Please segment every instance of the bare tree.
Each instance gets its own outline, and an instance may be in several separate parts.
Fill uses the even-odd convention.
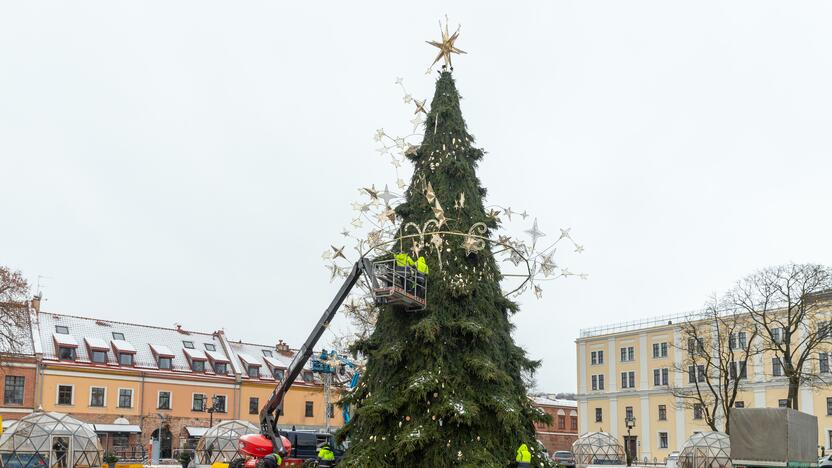
[[[29,287],[27,282],[19,271],[13,271],[6,267],[0,265],[0,354],[15,354],[21,352],[26,341],[30,339],[29,328],[29,319],[27,303],[29,296]]]
[[[754,341],[758,334],[756,324],[746,316],[730,309],[714,298],[707,305],[703,313],[691,316],[681,326],[681,342],[676,350],[685,356],[673,369],[686,377],[682,386],[672,385],[671,392],[683,407],[694,410],[712,430],[728,433],[730,411],[747,381],[747,367],[749,360],[756,351]]]
[[[816,385],[819,381],[819,376],[810,364],[822,343],[830,341],[830,322],[820,313],[829,310],[832,294],[832,270],[827,266],[812,264],[787,264],[764,269],[741,280],[729,294],[730,305],[744,311],[758,326],[763,350],[772,352],[779,361],[780,371],[788,380],[788,400],[790,408],[799,409],[799,390],[802,385]]]

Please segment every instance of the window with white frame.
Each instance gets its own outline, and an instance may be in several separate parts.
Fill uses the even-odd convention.
[[[782,344],[785,338],[785,332],[783,328],[775,328],[771,330],[771,337],[773,341],[776,344]]]
[[[620,354],[621,362],[629,362],[634,361],[634,347],[630,346],[628,347],[624,347],[620,348]]]
[[[207,395],[199,393],[194,393],[192,400],[192,411],[196,411],[201,412],[206,410],[206,405]]]
[[[818,356],[819,364],[819,373],[830,373],[829,366],[829,353],[825,352],[821,352]]]
[[[603,350],[599,350],[597,351],[593,351],[590,353],[591,357],[591,365],[599,365],[604,363],[604,354]]]
[[[58,385],[57,390],[57,405],[72,405],[74,402],[73,395],[74,391],[74,387],[71,385]]]
[[[159,391],[158,396],[158,402],[157,409],[170,410],[171,408],[172,400],[170,391]]]
[[[658,419],[661,421],[666,421],[667,419],[667,410],[666,405],[658,405]]]
[[[666,432],[659,432],[659,448],[664,449],[668,448],[669,444],[668,443],[668,433]]]
[[[602,374],[600,375],[592,375],[591,378],[591,389],[594,390],[604,390],[604,375]]]
[[[772,359],[772,375],[776,377],[782,376],[783,374],[783,368],[782,363],[779,357],[775,357],[773,358]]]
[[[97,349],[93,349],[90,353],[90,358],[93,363],[107,363],[107,355],[106,351]]]
[[[705,382],[706,378],[705,369],[704,365],[689,365],[688,368],[688,382],[691,383],[701,382]]]
[[[653,343],[652,348],[653,354],[653,358],[666,358],[668,355],[668,342],[662,342],[660,343]]]
[[[654,382],[654,386],[665,386],[669,385],[669,372],[668,368],[662,368],[660,369],[654,369],[653,372]]]
[[[603,422],[603,413],[602,408],[595,408],[595,422]]]
[[[704,354],[704,339],[699,337],[692,337],[688,339],[687,347],[688,349],[688,354],[693,356],[700,355]]]
[[[729,349],[732,350],[738,349],[742,350],[747,347],[747,337],[746,332],[743,331],[734,333],[735,332],[729,333]]]
[[[634,415],[633,412],[633,407],[629,406],[626,406],[625,409],[625,421],[630,420],[632,420]]]
[[[630,388],[635,388],[635,373],[633,370],[628,372],[621,372],[621,389]]]
[[[119,332],[112,332],[112,335],[113,339],[118,340],[125,340],[125,336],[123,333]]]
[[[733,362],[729,363],[729,375],[732,380],[741,379],[747,379],[747,361],[740,361],[738,362]]]
[[[215,395],[213,398],[213,403],[214,411],[223,413],[226,412],[226,395]]]
[[[106,391],[104,387],[91,387],[90,392],[90,400],[89,407],[105,407],[105,393]]]
[[[24,401],[25,376],[5,376],[4,396],[3,400],[4,404],[17,405],[22,405]]]
[[[120,408],[131,408],[132,404],[133,390],[129,389],[121,388],[123,389],[119,389],[118,406]]]

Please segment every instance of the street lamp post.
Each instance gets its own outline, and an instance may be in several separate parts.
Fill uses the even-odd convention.
[[[633,455],[630,448],[631,440],[631,430],[635,427],[636,423],[636,418],[630,414],[625,417],[625,423],[627,430],[627,438],[625,442],[625,451],[627,466],[632,466],[632,461]]]

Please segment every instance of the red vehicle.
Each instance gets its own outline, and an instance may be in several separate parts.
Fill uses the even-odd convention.
[[[277,384],[271,396],[259,413],[261,433],[241,436],[238,449],[245,459],[239,459],[231,463],[229,468],[256,468],[257,461],[274,452],[274,446],[280,447],[277,451],[283,460],[281,467],[302,466],[304,459],[286,457],[293,452],[291,445],[287,438],[279,434],[277,423],[284,397],[312,355],[313,349],[346,298],[362,274],[366,276],[378,304],[393,304],[416,310],[426,307],[426,286],[424,278],[420,279],[420,289],[403,287],[408,284],[415,284],[416,280],[409,277],[416,274],[415,269],[395,270],[382,265],[389,262],[377,262],[384,284],[380,286],[375,274],[375,265],[369,260],[362,257],[354,266],[336,295],[305,342],[296,355],[289,367],[285,378]]]

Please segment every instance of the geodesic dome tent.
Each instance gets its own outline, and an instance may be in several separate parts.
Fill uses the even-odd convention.
[[[572,449],[575,459],[576,467],[585,467],[592,464],[617,465],[627,463],[623,446],[610,434],[603,432],[590,432],[582,435],[573,443]]]
[[[732,462],[730,456],[730,440],[727,434],[720,432],[708,431],[710,432],[703,432],[692,435],[681,447],[677,464],[679,468],[732,468]]]
[[[250,422],[242,420],[228,420],[219,423],[206,432],[199,441],[196,448],[196,454],[199,459],[199,464],[212,464],[215,462],[224,462],[229,463],[240,456],[238,452],[239,441],[239,437],[243,435],[259,433],[259,429]]]
[[[100,467],[102,463],[102,449],[97,435],[91,425],[61,413],[38,411],[24,417],[6,431],[0,437],[0,466],[13,466],[17,468],[32,468],[40,466],[57,466],[63,468]]]

